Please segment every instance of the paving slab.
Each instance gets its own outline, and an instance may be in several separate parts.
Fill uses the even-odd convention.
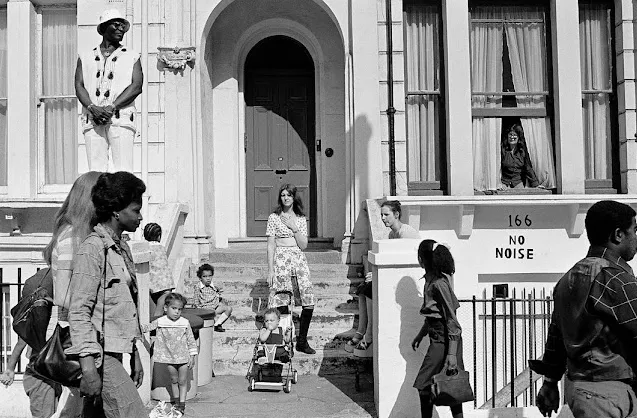
[[[197,396],[187,402],[185,418],[196,417],[234,418],[241,417],[279,418],[283,417],[306,418],[349,418],[376,417],[373,390],[373,378],[370,372],[360,373],[360,391],[355,390],[355,374],[331,376],[301,375],[289,394],[282,391],[248,391],[248,382],[243,376],[218,376],[208,385],[200,387]]]

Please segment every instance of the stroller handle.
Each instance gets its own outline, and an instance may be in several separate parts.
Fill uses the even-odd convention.
[[[293,298],[294,294],[292,291],[288,290],[280,290],[275,292],[274,295],[279,295],[279,294],[291,296],[292,296]]]

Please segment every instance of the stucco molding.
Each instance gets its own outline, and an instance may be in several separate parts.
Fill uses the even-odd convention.
[[[196,48],[191,46],[189,47],[182,47],[177,46],[173,47],[158,47],[158,51],[157,59],[167,68],[175,70],[184,70],[187,65],[194,66],[196,55]]]

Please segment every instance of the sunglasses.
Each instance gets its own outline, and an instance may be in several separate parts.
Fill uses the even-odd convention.
[[[113,21],[108,24],[108,26],[115,28],[113,29],[125,30],[126,28],[126,24],[125,22],[117,21]]]

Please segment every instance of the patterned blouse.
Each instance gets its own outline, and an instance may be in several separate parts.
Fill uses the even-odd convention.
[[[163,316],[146,325],[142,325],[142,331],[145,333],[153,330],[157,330],[156,339],[154,345],[153,360],[158,363],[179,364],[188,363],[191,355],[198,355],[198,349],[189,321],[185,318],[181,317],[175,321],[171,320],[167,316]]]
[[[291,229],[286,226],[281,219],[281,215],[275,213],[271,213],[268,219],[266,229],[266,236],[273,236],[277,238],[286,238],[293,237],[294,235]],[[307,221],[305,216],[298,216],[297,214],[296,218],[297,226],[299,230],[303,235],[307,236]]]
[[[200,282],[194,286],[194,295],[192,305],[198,308],[204,309],[215,310],[220,305],[221,301],[221,289],[217,287],[212,283],[208,286],[205,285],[201,282]]]
[[[174,289],[175,285],[171,272],[166,252],[164,246],[157,242],[150,242],[149,245],[151,251],[149,277],[149,288],[151,294]]]

